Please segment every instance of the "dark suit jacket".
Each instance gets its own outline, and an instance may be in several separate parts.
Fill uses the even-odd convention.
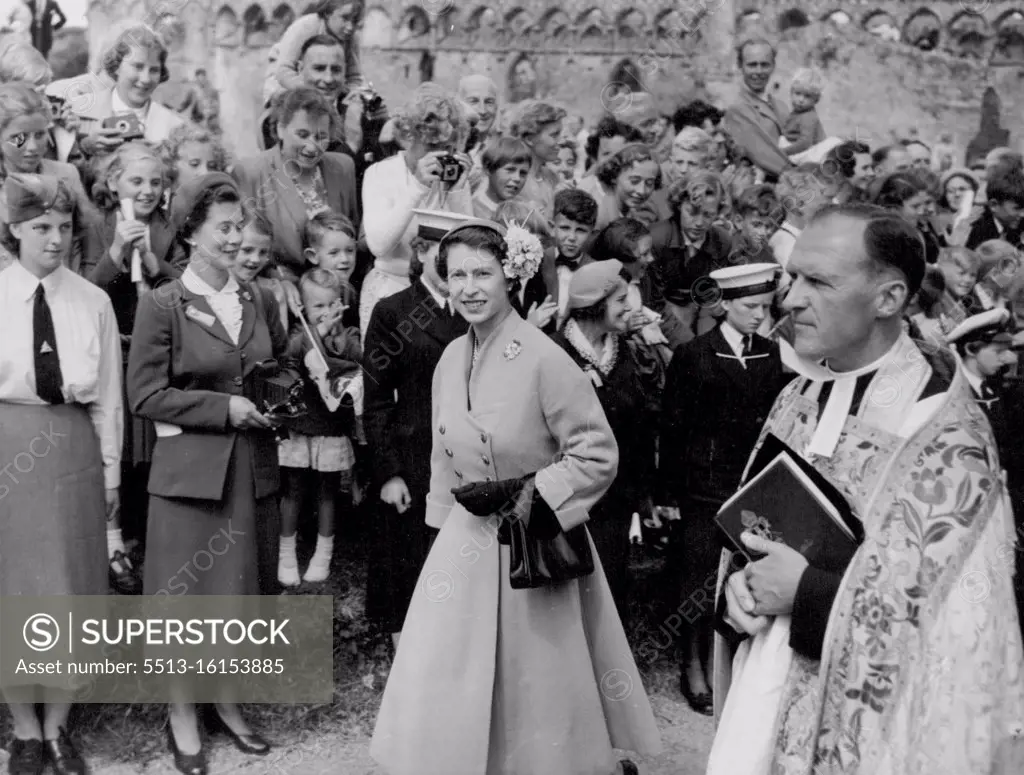
[[[990,208],[986,207],[981,215],[972,227],[965,245],[970,249],[974,249],[987,240],[996,239],[1002,239],[1009,242],[1015,247],[1020,247],[1022,234],[1024,226],[1019,226],[1012,230],[1007,230],[1004,235],[1000,233],[995,221],[995,217]]]
[[[712,305],[697,302],[713,291],[713,285],[708,278],[711,271],[729,266],[729,257],[732,245],[731,238],[725,231],[713,226],[709,229],[704,243],[694,256],[690,256],[680,229],[678,216],[655,224],[652,228],[652,250],[655,260],[648,272],[653,277],[652,288],[655,294],[650,307],[663,315],[662,330],[673,349],[692,340],[698,332],[698,316],[710,327]]]
[[[37,16],[37,4],[31,0],[27,0],[26,4],[31,10],[31,21],[30,32],[34,47],[38,49],[44,57],[48,57],[53,41],[53,32],[61,29],[66,24],[66,18],[58,4],[53,0],[48,0],[44,11],[41,16]]]
[[[234,344],[205,299],[192,293],[177,279],[142,297],[136,315],[126,379],[128,397],[132,413],[151,420],[180,426],[182,434],[159,438],[154,449],[148,492],[165,497],[221,500],[237,434],[242,433],[229,425],[228,405],[233,395],[250,395],[251,373],[261,360],[284,357],[289,343],[271,293],[254,285],[242,285],[243,321],[238,344]],[[279,486],[277,444],[272,432],[246,430],[252,445],[255,498],[272,495]]]
[[[254,157],[241,160],[234,165],[231,174],[237,180],[245,202],[249,204],[271,224],[273,229],[272,249],[279,265],[292,275],[300,276],[307,266],[303,251],[303,230],[308,219],[305,205],[287,173],[278,145]],[[332,210],[349,218],[358,232],[360,217],[354,164],[350,157],[334,153],[324,153],[320,166],[326,187],[328,204]]]
[[[748,360],[746,369],[737,361],[719,326],[677,349],[669,366],[663,398],[662,447],[660,458],[661,480],[667,494],[678,502],[693,497],[723,502],[738,488],[746,464],[777,395],[791,377],[784,375],[777,344],[754,334],[751,354],[767,356]]]
[[[432,441],[432,381],[435,368],[448,344],[466,332],[468,327],[464,319],[457,314],[453,318],[440,308],[420,280],[414,280],[410,287],[375,304],[368,326],[363,351],[364,383],[364,425],[379,486],[396,476],[403,478],[414,501],[424,501],[429,490]]]

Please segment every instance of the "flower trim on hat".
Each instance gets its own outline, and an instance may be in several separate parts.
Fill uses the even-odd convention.
[[[508,225],[505,236],[505,241],[508,247],[508,258],[503,265],[503,272],[506,278],[527,281],[533,277],[539,269],[543,258],[543,249],[540,239],[515,221],[511,221]]]

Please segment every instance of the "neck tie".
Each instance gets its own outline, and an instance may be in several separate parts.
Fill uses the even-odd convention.
[[[995,391],[987,381],[981,383],[981,396],[982,400],[989,401],[997,397]]]
[[[64,400],[61,390],[63,381],[57,347],[54,325],[50,309],[46,300],[44,287],[40,284],[35,292],[33,312],[33,336],[36,391],[40,398],[52,404],[63,404]]]
[[[749,335],[744,335],[742,342],[742,353],[741,353],[744,358],[748,357],[751,353],[752,345],[752,337]]]

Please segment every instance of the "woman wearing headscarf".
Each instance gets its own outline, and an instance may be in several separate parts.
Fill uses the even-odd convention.
[[[0,596],[48,596],[103,595],[107,593],[106,526],[119,507],[120,461],[122,438],[121,351],[114,311],[106,294],[64,266],[71,243],[76,200],[65,185],[56,177],[11,173],[2,188],[7,202],[7,222],[0,226],[0,238],[18,260],[0,273],[0,304],[5,322],[0,356],[0,459],[16,461],[30,454],[31,465],[22,464],[0,490]],[[8,770],[13,774],[41,773],[48,762],[59,775],[85,773],[87,766],[65,732],[70,705],[67,685],[60,685],[53,695],[36,687],[8,687],[4,692],[14,725]]]
[[[590,573],[578,564],[574,573],[540,579],[514,560],[510,544],[533,547],[562,537],[567,543],[579,538],[593,552],[585,526],[590,511],[615,479],[619,449],[591,383],[564,350],[514,311],[509,295],[510,280],[530,278],[541,262],[526,230],[475,220],[450,230],[440,244],[438,260],[457,309],[471,328],[447,347],[434,373],[431,470],[426,522],[440,529],[424,567],[407,616],[377,721],[370,752],[390,775],[540,775],[610,775],[616,768],[615,748],[655,754],[660,748],[659,734],[597,556]]]
[[[629,298],[629,281],[622,262],[611,259],[583,265],[574,272],[569,288],[568,317],[562,329],[552,337],[584,371],[594,386],[620,451],[620,464],[614,483],[592,509],[588,528],[596,546],[621,618],[625,622],[628,618],[629,589],[628,582],[629,534],[632,513],[650,513],[649,495],[654,487],[657,406],[660,402],[660,381],[639,355],[629,335],[632,309]]]

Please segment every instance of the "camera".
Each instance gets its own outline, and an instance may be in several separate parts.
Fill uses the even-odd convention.
[[[441,168],[439,177],[442,182],[451,183],[457,182],[462,173],[462,168],[455,156],[450,154],[438,157],[438,162]]]
[[[145,135],[145,128],[138,116],[133,113],[123,113],[105,118],[101,126],[105,129],[116,129],[121,136],[123,140],[142,139]]]
[[[279,425],[279,432],[287,438],[288,422],[304,416],[308,413],[308,407],[304,399],[304,384],[301,374],[295,369],[284,367],[274,359],[267,359],[256,364],[250,376],[248,396],[262,413]]]

